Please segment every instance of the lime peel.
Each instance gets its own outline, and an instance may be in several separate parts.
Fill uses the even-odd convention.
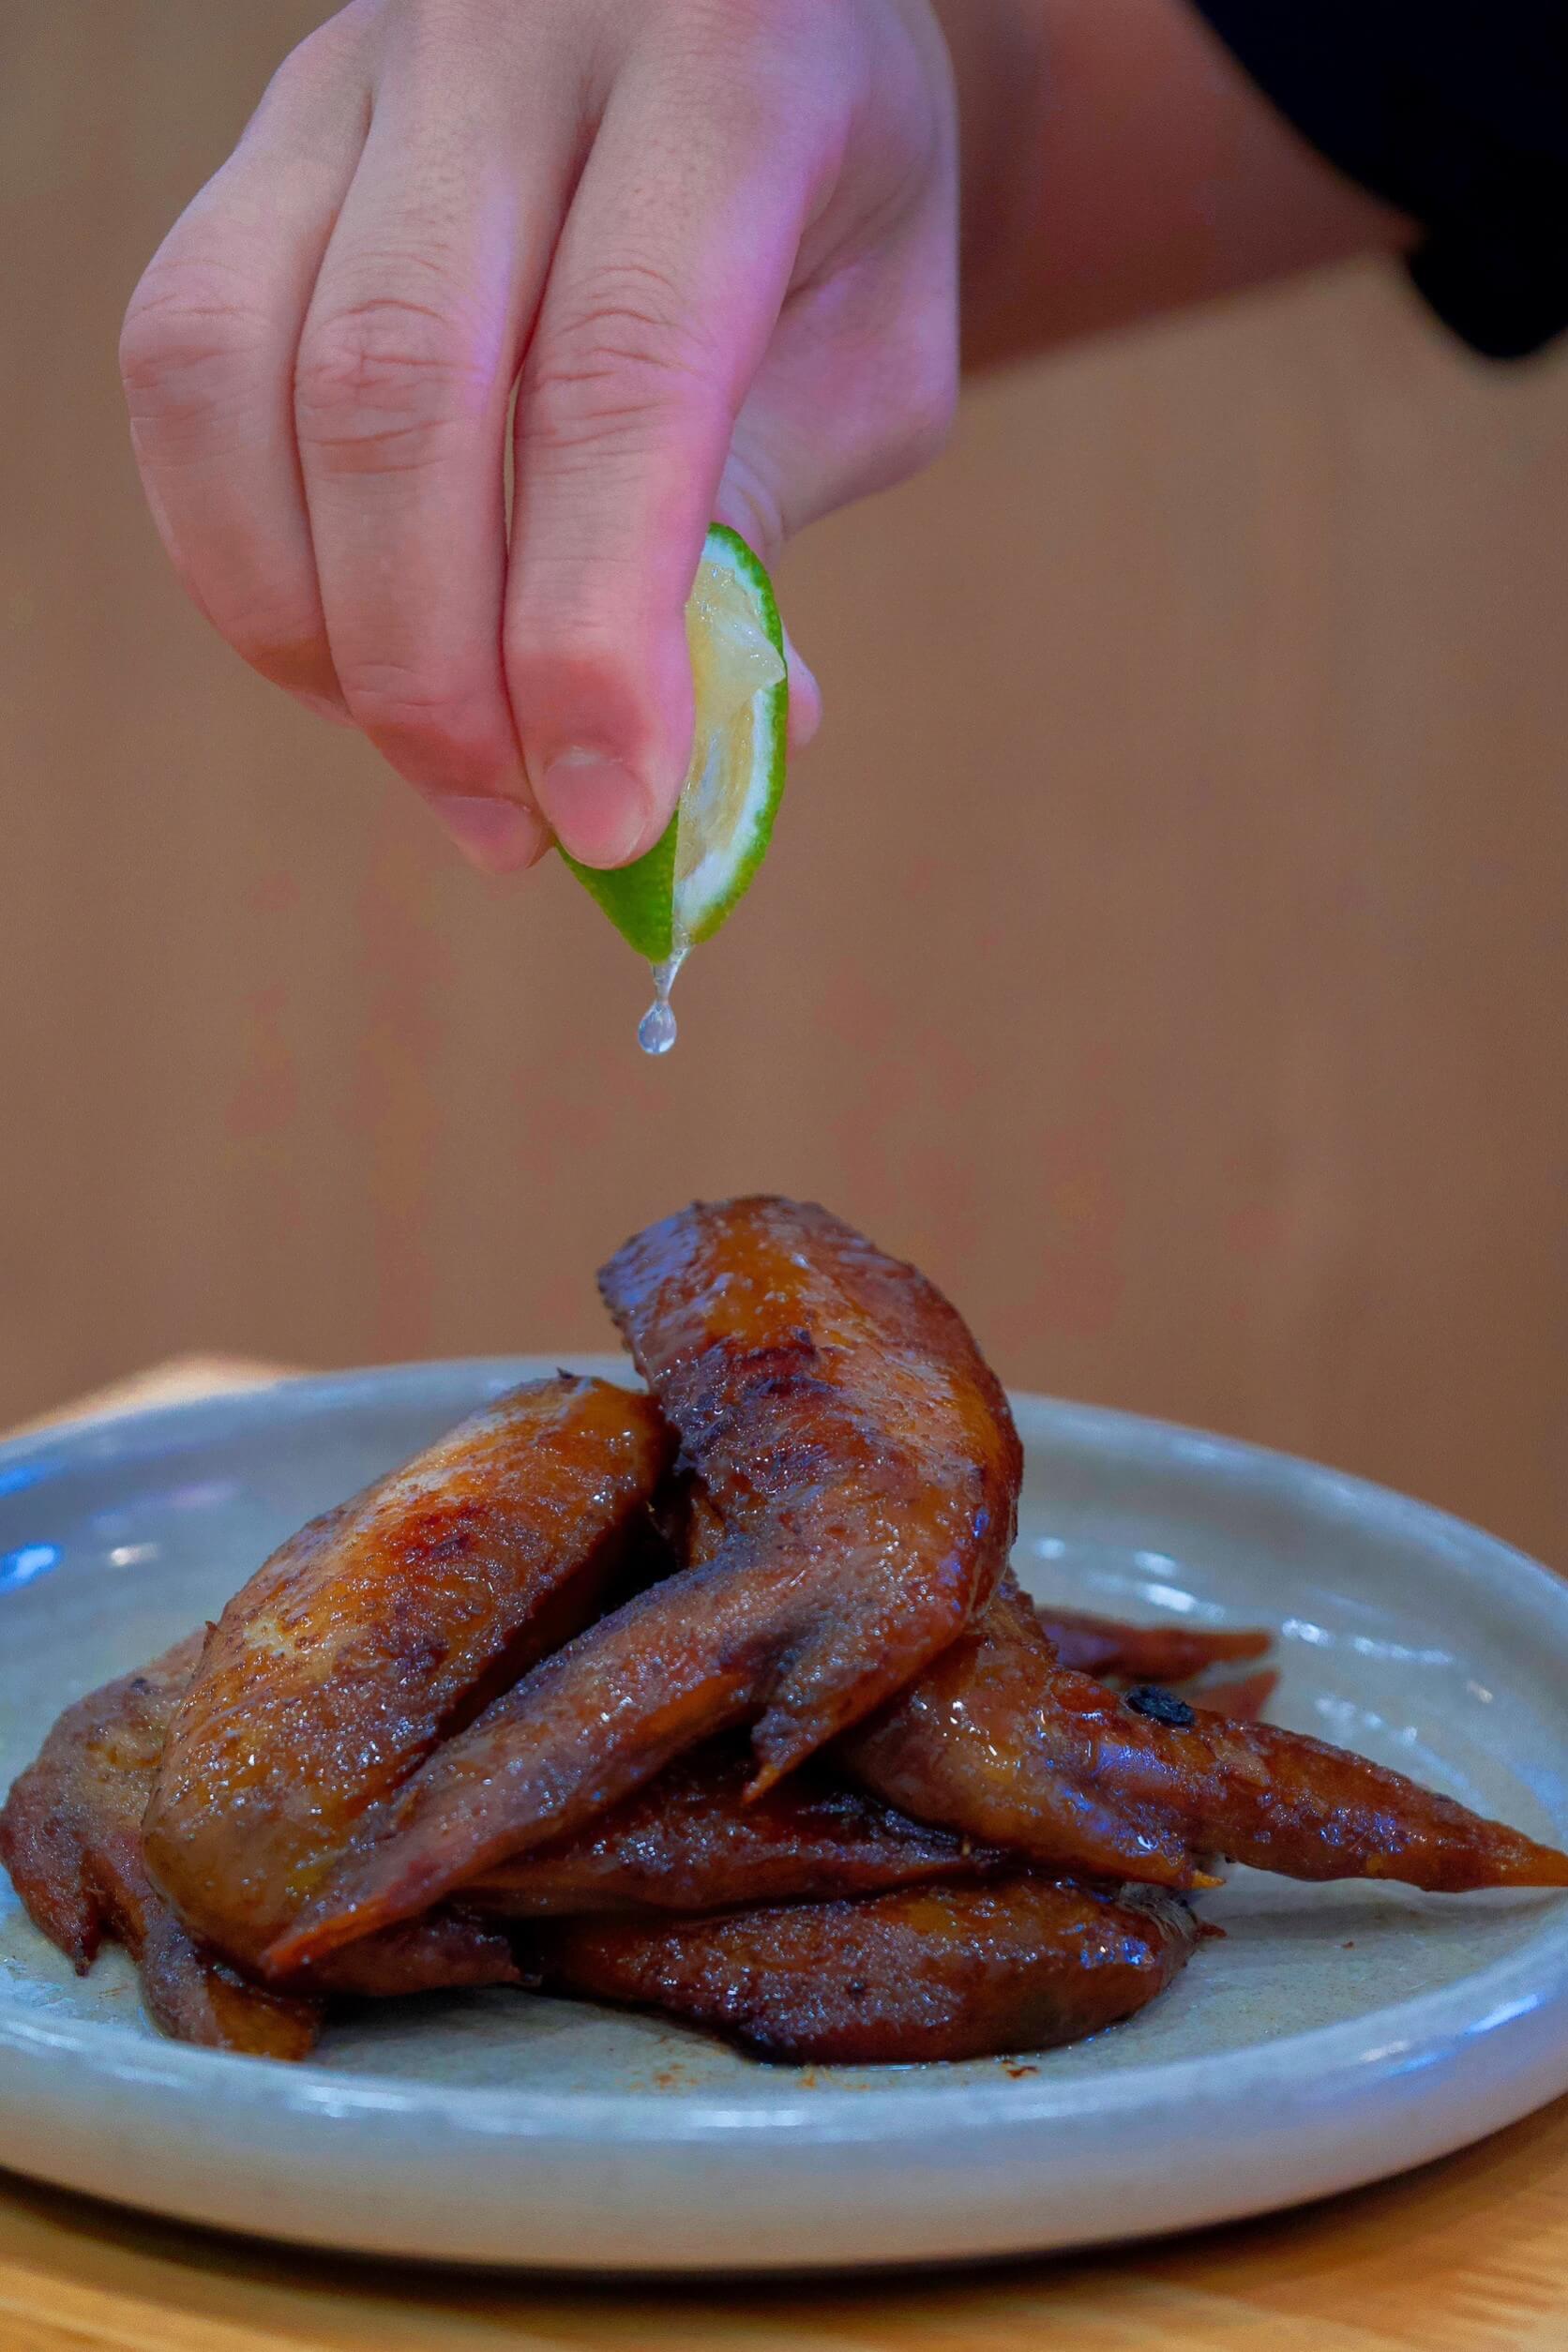
[[[630,866],[609,871],[588,867],[562,852],[565,861],[634,949],[655,966],[658,995],[651,1020],[665,1050],[674,1034],[668,1005],[669,985],[689,948],[712,939],[744,896],[766,852],[785,778],[788,686],[782,626],[767,572],[746,542],[725,525],[711,528],[686,615],[697,714],[692,755],[677,810],[656,845]]]

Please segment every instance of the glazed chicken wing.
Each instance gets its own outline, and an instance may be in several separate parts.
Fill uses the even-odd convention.
[[[744,1745],[726,1740],[683,1758],[583,1829],[505,1862],[460,1890],[463,1906],[506,1917],[666,1909],[698,1913],[763,1903],[843,1897],[998,1868],[1006,1858],[951,1832],[927,1828],[843,1784],[812,1762],[749,1802],[746,1797],[752,1766]]]
[[[539,1932],[537,1960],[545,1982],[564,1991],[670,2013],[731,2037],[764,2057],[806,2062],[863,2064],[906,2062],[1036,2051],[1094,2032],[1143,2008],[1182,1968],[1199,1934],[1184,1905],[1149,1890],[1101,1892],[1066,1881],[1018,1875],[988,1883],[909,1889],[863,1900],[750,1909],[714,1919],[665,1922],[571,1920]]]
[[[682,1464],[696,1484],[704,1559],[603,1620],[532,1672],[365,1824],[367,1850],[347,1860],[266,1956],[270,1968],[289,1970],[368,1930],[423,1910],[455,1885],[600,1813],[696,1743],[738,1724],[751,1724],[759,1792],[897,1690],[951,1641],[989,1594],[1011,1548],[1021,1459],[1006,1402],[958,1316],[928,1283],[821,1209],[763,1198],[693,1208],[635,1238],[602,1274],[604,1295],[682,1448]]]
[[[112,1681],[68,1709],[53,1729],[38,1759],[17,1779],[0,1814],[0,1854],[34,1922],[83,1971],[91,1965],[106,1935],[126,1944],[137,1965],[149,2014],[173,2038],[242,2053],[293,2059],[308,2055],[320,2027],[323,1992],[400,1993],[521,1982],[507,1937],[478,1922],[448,1915],[419,1920],[338,1955],[309,1992],[287,1993],[250,1983],[188,1930],[147,1876],[140,1823],[171,1720],[196,1666],[204,1636],[198,1632],[138,1672]]]
[[[594,1616],[631,1546],[648,1534],[650,1502],[672,1448],[650,1401],[601,1381],[562,1376],[519,1388],[471,1418],[420,1457],[305,1529],[255,1574],[214,1626],[157,1769],[144,1825],[148,1867],[186,1921],[238,1965],[249,1968],[348,1848],[362,1817],[534,1660],[549,1652]]]
[[[1196,1882],[1195,1856],[1214,1854],[1301,1879],[1386,1877],[1437,1892],[1568,1884],[1568,1858],[1351,1753],[1263,1723],[1229,1721],[1156,1692],[1123,1700],[1094,1681],[1059,1666],[1033,1609],[1009,1575],[982,1620],[892,1705],[842,1744],[850,1771],[887,1802],[1064,1868],[1184,1888]]]
[[[68,1708],[53,1728],[37,1760],[15,1781],[0,1812],[0,1855],[34,1923],[84,1972],[108,1935],[126,1944],[138,1967],[147,2011],[163,2031],[177,2039],[254,2055],[298,2059],[314,2045],[321,2004],[249,1983],[193,1937],[147,1876],[142,1846],[140,1820],[170,1719],[189,1681],[204,1638],[197,1632],[139,1672],[113,1681]]]
[[[1175,1625],[1138,1626],[1043,1604],[1036,1607],[1041,1626],[1061,1665],[1098,1678],[1167,1685],[1186,1681],[1214,1666],[1256,1659],[1270,1650],[1273,1636],[1265,1630],[1204,1629]]]
[[[1006,1852],[909,1818],[837,1779],[812,1760],[759,1797],[748,1797],[749,1767],[745,1748],[727,1739],[694,1752],[580,1831],[516,1857],[459,1890],[464,1907],[507,1917],[652,1909],[698,1913],[755,1904],[850,1897],[931,1879],[982,1876],[1006,1866]],[[1268,1670],[1195,1690],[1192,1706],[1239,1721],[1258,1720],[1277,1685],[1277,1673]],[[342,1959],[368,1948],[350,1945]]]

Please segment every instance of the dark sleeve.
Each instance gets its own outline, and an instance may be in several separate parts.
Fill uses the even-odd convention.
[[[1195,0],[1202,13],[1260,89],[1303,135],[1345,173],[1418,221],[1425,234],[1409,266],[1419,290],[1443,322],[1476,351],[1499,359],[1528,356],[1568,327],[1568,0]]]

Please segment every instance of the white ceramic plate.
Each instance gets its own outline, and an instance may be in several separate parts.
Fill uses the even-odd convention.
[[[44,2179],[191,2221],[366,2253],[612,2272],[793,2269],[996,2255],[1160,2231],[1256,2212],[1385,2176],[1475,2139],[1568,2089],[1568,1902],[1547,1895],[1425,1898],[1395,1889],[1308,1888],[1243,1873],[1208,1908],[1228,1929],[1145,2015],[1078,2046],[1035,2058],[876,2071],[765,2068],[674,2025],[507,1992],[385,2007],[327,2035],[317,2061],[296,2068],[180,2048],[145,2026],[130,1969],[112,1952],[81,1982],[28,1924],[0,1872],[0,2160]],[[1018,1566],[1035,1591],[1128,1615],[1284,1625],[1281,1720],[1364,1750],[1542,1836],[1568,1834],[1562,1693],[1568,1671],[1568,1586],[1484,1534],[1364,1484],[1255,1449],[1117,1414],[1016,1398],[1028,1462]],[[430,1364],[348,1375],[129,1417],[0,1449],[0,1786],[28,1759],[61,1706],[212,1614],[272,1546],[308,1516],[418,1449],[475,1403],[550,1362]]]

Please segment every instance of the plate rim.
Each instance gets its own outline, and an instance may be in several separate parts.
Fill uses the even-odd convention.
[[[641,1388],[628,1356],[592,1349],[404,1359],[380,1364],[264,1375],[253,1386],[181,1399],[131,1405],[0,1438],[0,1474],[38,1455],[133,1460],[160,1450],[155,1440],[169,1425],[249,1419],[289,1401],[315,1411],[381,1387],[403,1388],[475,1376],[500,1385],[544,1376],[547,1366]],[[1289,1471],[1293,1491],[1355,1508],[1356,1518],[1419,1526],[1457,1550],[1478,1545],[1562,1610],[1568,1630],[1568,1576],[1459,1514],[1367,1477],[1293,1451],[1170,1419],[1005,1384],[1005,1394],[1014,1413],[1041,1414],[1083,1438],[1121,1432],[1128,1443],[1188,1470],[1220,1465],[1256,1479]]]

